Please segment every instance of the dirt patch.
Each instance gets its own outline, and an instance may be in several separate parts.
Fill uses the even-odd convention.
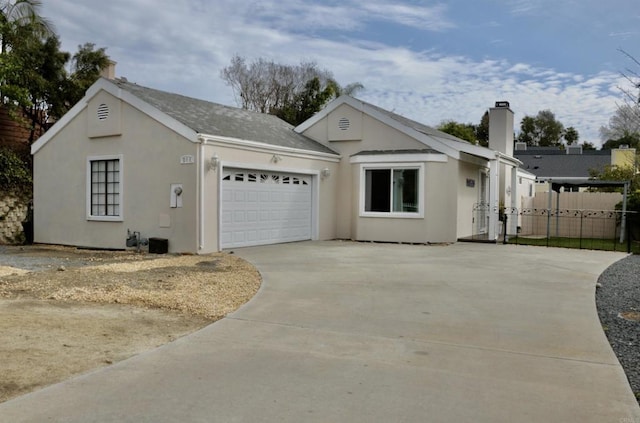
[[[619,314],[619,316],[628,321],[640,322],[640,312],[636,311],[630,311],[626,312],[623,312]]]
[[[0,252],[0,376],[0,402],[80,373],[115,362],[171,341],[206,325],[235,310],[255,295],[260,284],[259,274],[250,264],[230,254],[217,254],[202,256],[160,256],[127,252],[100,252],[62,247],[4,248]]]

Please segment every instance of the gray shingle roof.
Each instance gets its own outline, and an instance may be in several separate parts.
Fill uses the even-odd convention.
[[[323,153],[338,154],[330,148],[294,131],[292,126],[286,122],[274,116],[232,107],[145,87],[122,80],[116,80],[111,82],[200,134],[221,136],[304,150]]]
[[[591,169],[603,170],[605,166],[610,164],[610,155],[604,154],[526,154],[516,151],[514,156],[523,163],[522,168],[534,174],[538,178],[589,178]]]
[[[447,140],[450,143],[472,144],[471,143],[431,127],[405,117],[379,107],[361,100],[358,100],[370,107],[392,119],[423,134],[430,136]]]

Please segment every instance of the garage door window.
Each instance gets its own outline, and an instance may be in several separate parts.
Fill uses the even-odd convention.
[[[309,185],[311,179],[307,177],[291,176],[269,173],[244,172],[240,171],[233,171],[231,172],[227,172],[223,177],[223,181],[228,181],[252,183],[273,184]]]

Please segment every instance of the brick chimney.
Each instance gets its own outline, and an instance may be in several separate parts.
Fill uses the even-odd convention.
[[[509,156],[513,156],[514,146],[514,113],[510,108],[509,101],[495,101],[495,107],[489,109],[489,148],[505,154]]]

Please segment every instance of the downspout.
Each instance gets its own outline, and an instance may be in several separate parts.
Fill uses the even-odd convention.
[[[198,242],[198,251],[202,250],[204,246],[204,180],[205,172],[204,149],[204,138],[198,135],[198,148],[197,152],[198,158],[198,170],[197,181],[198,201],[197,220]]]

